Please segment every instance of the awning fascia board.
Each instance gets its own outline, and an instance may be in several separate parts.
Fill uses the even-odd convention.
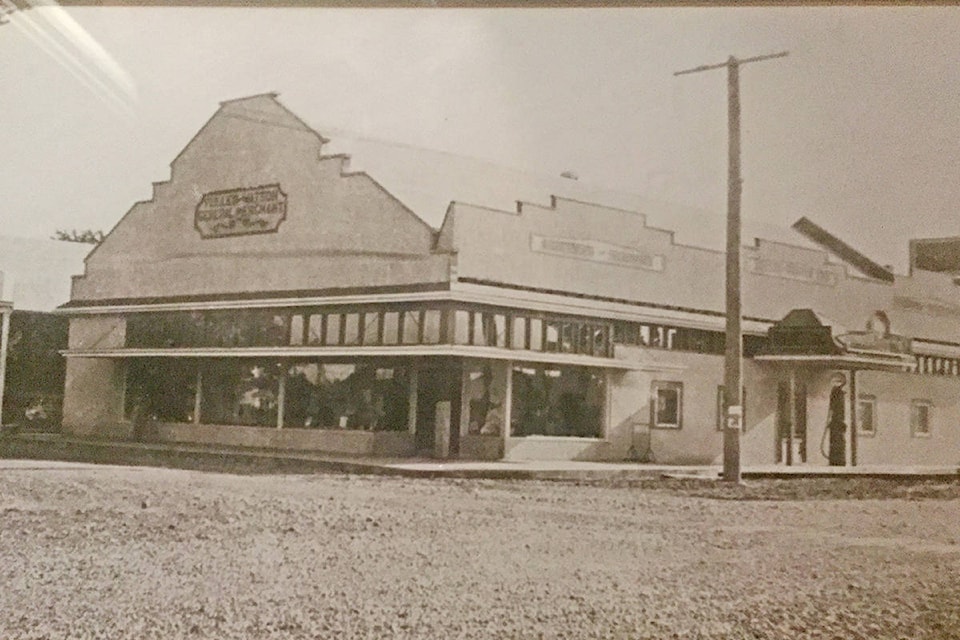
[[[70,358],[291,358],[318,357],[405,357],[448,356],[589,367],[617,370],[678,370],[684,368],[667,364],[636,362],[625,360],[573,354],[513,350],[494,347],[475,347],[464,345],[421,345],[401,346],[342,347],[268,347],[232,348],[163,348],[69,349],[61,351],[61,355]]]
[[[861,369],[902,372],[915,370],[916,364],[912,357],[908,359],[900,357],[894,358],[886,358],[863,354],[820,355],[816,354],[784,354],[782,355],[756,355],[753,359],[760,362],[840,369]]]

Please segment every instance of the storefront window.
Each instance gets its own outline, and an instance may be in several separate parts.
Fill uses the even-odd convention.
[[[276,362],[240,360],[231,359],[209,362],[203,367],[201,405],[201,422],[209,424],[227,424],[272,427],[276,427],[279,386],[278,367]]]
[[[504,399],[506,395],[506,368],[502,363],[486,363],[473,365],[468,368],[465,392],[468,423],[468,433],[483,435],[498,435],[502,432],[504,416]]]
[[[154,420],[164,422],[192,422],[195,405],[197,370],[195,362],[176,360],[134,359],[128,361],[125,400],[125,413],[128,420]]]
[[[285,387],[284,428],[354,429],[378,431],[390,430],[401,431],[407,428],[409,390],[405,368],[370,364],[336,364],[312,362],[301,362],[288,367]]]
[[[602,437],[606,388],[604,372],[583,367],[526,366],[513,368],[513,394],[511,434],[517,436],[544,435],[549,436]]]

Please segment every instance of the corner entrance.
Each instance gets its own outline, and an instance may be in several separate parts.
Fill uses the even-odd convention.
[[[459,453],[460,418],[461,410],[461,373],[462,367],[460,362],[431,362],[420,367],[418,373],[415,441],[417,456],[434,457],[436,449],[437,431],[437,408],[440,403],[449,402],[449,438],[448,453],[449,457],[456,457]]]

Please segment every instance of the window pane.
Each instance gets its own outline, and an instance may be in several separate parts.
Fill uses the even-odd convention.
[[[135,422],[154,420],[164,422],[192,422],[195,407],[197,364],[188,360],[145,359],[130,361],[127,371],[125,402],[125,412],[128,419]]]
[[[561,326],[562,337],[561,344],[561,351],[565,353],[571,353],[575,352],[575,348],[578,340],[578,325],[573,323],[566,323]]]
[[[653,386],[652,403],[652,419],[654,427],[669,428],[679,428],[681,424],[681,417],[682,387],[680,382],[655,382]]]
[[[329,314],[327,316],[326,345],[340,345],[340,330],[342,314]]]
[[[289,337],[289,317],[285,315],[273,314],[271,318],[266,332],[265,341],[267,346],[284,346],[288,343]]]
[[[403,344],[418,344],[420,341],[420,311],[404,311],[403,334]]]
[[[403,430],[407,429],[408,399],[407,375],[405,368],[386,368],[375,365],[300,363],[289,368],[286,386],[284,424],[290,428],[352,429],[371,430]]]
[[[512,320],[513,325],[512,332],[511,347],[514,349],[524,349],[526,346],[526,319],[523,317],[515,316]]]
[[[354,313],[345,314],[344,319],[345,326],[344,333],[344,345],[355,345],[359,343],[360,337],[360,314]]]
[[[298,314],[291,317],[290,332],[290,345],[303,345],[304,316]]]
[[[564,436],[599,438],[603,436],[604,410],[606,393],[605,378],[603,372],[581,367],[544,367],[526,366],[513,368],[513,390],[511,420],[511,434],[519,437],[531,435]]]
[[[486,330],[485,319],[485,314],[478,312],[474,312],[473,317],[474,324],[473,329],[472,344],[480,346],[487,346],[489,343],[487,339],[488,333]]]
[[[321,344],[323,336],[321,332],[322,330],[322,314],[314,314],[309,317],[308,334],[308,344],[313,345]]]
[[[272,363],[231,360],[223,360],[210,363],[204,368],[201,416],[201,422],[209,424],[224,424],[275,427],[277,423],[278,380],[276,367]]]
[[[678,422],[678,396],[676,390],[672,389],[658,389],[657,408],[657,425],[676,425]]]
[[[667,349],[675,349],[675,342],[677,334],[677,330],[672,328],[666,331],[666,341],[665,345]]]
[[[429,309],[424,312],[424,318],[423,341],[426,344],[438,344],[440,341],[440,336],[441,314],[440,310],[434,309]]]
[[[482,364],[469,365],[464,391],[467,402],[466,406],[468,430],[469,434],[494,435],[500,434],[503,426],[504,412],[504,400],[506,393],[506,369],[502,366],[492,366],[489,361]]]
[[[546,325],[546,330],[544,350],[547,351],[559,351],[560,331],[560,327],[559,323],[549,322]]]
[[[379,334],[380,316],[379,312],[367,312],[364,316],[363,345],[375,345],[380,343]]]
[[[530,345],[530,350],[543,351],[543,321],[539,318],[531,318],[529,321]]]
[[[454,335],[454,344],[464,345],[469,344],[469,312],[462,310],[457,310],[454,315],[455,328]]]
[[[495,340],[494,344],[498,347],[506,347],[506,316],[501,314],[497,314],[493,316],[493,326],[495,334]]]
[[[383,343],[386,345],[394,345],[399,343],[399,312],[385,312],[383,320]]]

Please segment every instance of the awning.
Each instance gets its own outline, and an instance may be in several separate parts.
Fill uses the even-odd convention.
[[[306,358],[403,357],[448,356],[589,367],[613,370],[659,370],[679,368],[657,362],[641,362],[574,354],[506,349],[502,348],[444,344],[438,345],[327,347],[310,346],[296,347],[199,348],[124,348],[102,349],[71,349],[60,351],[61,355],[71,358],[249,358]]]
[[[794,309],[768,331],[768,343],[766,352],[754,356],[754,360],[788,365],[840,369],[862,369],[903,372],[916,370],[916,359],[912,352],[911,339],[887,332],[882,334],[870,331],[837,333],[835,326],[810,309]]]
[[[916,362],[914,357],[900,354],[875,354],[849,352],[841,354],[832,355],[812,354],[770,354],[754,356],[753,360],[788,365],[837,369],[877,370],[881,371],[908,372],[916,370]]]

